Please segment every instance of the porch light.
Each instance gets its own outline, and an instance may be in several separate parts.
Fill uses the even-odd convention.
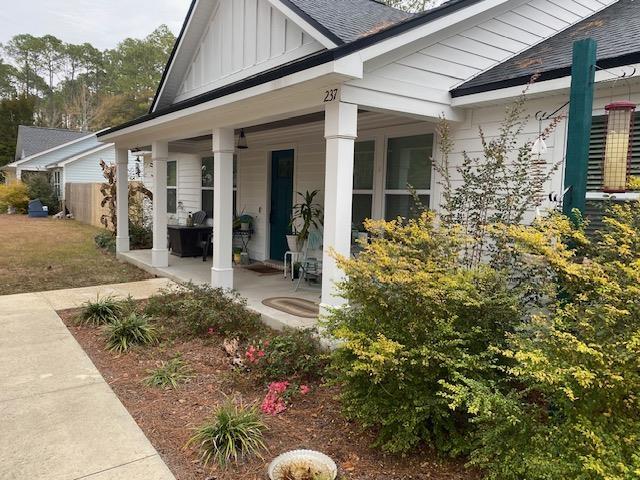
[[[241,129],[240,132],[237,144],[237,149],[248,149],[248,145],[244,130],[245,129]]]
[[[631,153],[634,113],[636,108],[636,104],[626,101],[620,101],[609,104],[604,108],[608,115],[606,141],[603,169],[603,191],[610,193],[626,192],[628,171],[631,159]]]

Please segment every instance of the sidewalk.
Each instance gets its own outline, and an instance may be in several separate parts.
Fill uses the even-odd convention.
[[[136,283],[4,296],[0,296],[0,478],[4,480],[76,480],[80,479],[111,480],[174,480],[173,476],[148,440],[54,311],[76,307],[88,299],[95,299],[97,294],[125,296],[129,294],[138,299],[147,297],[171,282],[164,279],[154,279]]]

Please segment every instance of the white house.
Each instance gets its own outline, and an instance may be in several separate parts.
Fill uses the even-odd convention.
[[[96,133],[71,131],[62,129],[26,126],[19,126],[16,148],[16,160],[2,167],[7,181],[20,180],[25,173],[34,172],[49,173],[55,190],[60,200],[64,200],[65,192],[65,186],[70,183],[102,183],[104,179],[100,165],[100,160],[104,160],[108,164],[115,164],[115,146],[111,143],[106,144],[97,140]],[[135,157],[131,157],[132,167]]]
[[[120,180],[126,179],[127,149],[151,148],[149,179],[154,193],[154,248],[145,260],[149,267],[164,271],[177,265],[167,250],[167,222],[180,222],[188,211],[209,210],[214,222],[212,285],[243,290],[244,275],[232,267],[232,214],[235,209],[253,215],[255,232],[248,247],[251,257],[257,261],[282,260],[285,234],[295,192],[319,189],[324,207],[322,304],[338,305],[333,283],[342,276],[330,254],[331,249],[349,256],[352,242],[352,225],[359,225],[364,217],[387,218],[408,214],[411,200],[406,184],[414,185],[425,203],[438,210],[440,199],[432,158],[438,159],[436,124],[442,115],[451,122],[456,148],[452,160],[459,161],[462,151],[479,152],[478,126],[490,136],[497,132],[506,104],[518,96],[534,72],[542,76],[529,90],[531,119],[522,135],[523,142],[538,137],[540,125],[532,116],[538,111],[552,113],[568,101],[572,41],[590,35],[600,41],[601,67],[596,76],[598,84],[594,115],[599,117],[610,98],[620,95],[640,99],[637,79],[640,71],[628,67],[640,61],[640,3],[629,0],[453,0],[421,14],[410,15],[370,0],[193,0],[148,115],[98,134],[101,141],[115,143]],[[119,191],[118,251],[123,258],[129,258],[126,193]],[[548,141],[547,160],[551,164],[564,159],[566,134],[564,123]],[[548,185],[548,193],[562,191],[562,168]],[[240,134],[244,134],[249,148],[236,149]],[[212,170],[213,184],[202,180]],[[602,145],[593,146],[595,160]],[[591,186],[598,191],[597,177]]]

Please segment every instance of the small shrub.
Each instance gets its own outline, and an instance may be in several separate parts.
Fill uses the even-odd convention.
[[[262,421],[256,406],[248,407],[240,403],[228,401],[219,407],[210,420],[197,429],[195,434],[190,439],[187,445],[196,445],[200,451],[202,463],[206,466],[212,461],[223,467],[231,462],[238,463],[238,461],[251,455],[255,455],[262,458],[260,452],[266,449],[263,439],[263,434],[267,427]]]
[[[116,239],[113,233],[109,231],[105,230],[96,235],[94,238],[95,243],[98,247],[111,253],[115,253],[116,249]]]
[[[341,398],[346,416],[378,431],[376,444],[391,452],[405,452],[423,442],[428,442],[446,452],[455,453],[465,446],[465,435],[469,427],[467,417],[451,410],[444,385],[460,377],[494,379],[498,374],[497,354],[491,347],[505,345],[507,333],[512,331],[520,318],[515,289],[510,288],[502,275],[488,267],[467,268],[461,264],[459,253],[461,242],[456,231],[435,223],[433,213],[425,212],[415,220],[366,222],[372,238],[357,258],[339,258],[339,263],[346,272],[347,280],[339,285],[341,293],[349,302],[345,307],[333,310],[326,322],[327,331],[341,342],[333,355],[332,372],[341,387]]]
[[[175,389],[182,383],[186,382],[193,377],[190,369],[182,359],[180,356],[177,356],[167,362],[161,362],[161,365],[156,369],[148,372],[150,375],[144,379],[145,385],[152,387],[171,388]]]
[[[82,305],[82,309],[77,318],[78,324],[85,325],[99,326],[111,323],[120,317],[123,312],[123,301],[114,298],[110,296],[100,298],[98,295],[95,301],[87,301]]]
[[[27,186],[21,182],[14,182],[7,184],[0,184],[0,211],[6,211],[9,206],[14,206],[19,213],[26,212],[29,200],[29,195]]]
[[[307,385],[301,385],[287,381],[281,381],[279,382],[272,382],[268,387],[268,391],[260,407],[262,412],[269,415],[277,415],[284,412],[291,404],[294,398],[300,395],[307,395],[312,389]]]
[[[264,328],[257,314],[249,311],[246,307],[246,300],[242,299],[237,293],[229,292],[209,286],[198,286],[191,284],[185,286],[165,290],[150,298],[144,313],[154,318],[162,319],[169,329],[176,335],[193,335],[204,336],[213,333],[241,338],[248,338],[260,331]]]
[[[47,206],[50,215],[56,215],[60,210],[60,201],[54,190],[51,180],[50,174],[34,173],[35,174],[28,175],[25,181],[28,188],[29,196],[31,200],[39,198],[43,205]]]
[[[151,324],[146,316],[135,313],[131,313],[123,318],[119,318],[105,326],[105,334],[107,338],[107,348],[112,351],[119,353],[124,353],[134,346],[139,345],[145,345],[157,343],[158,337],[155,327]]]
[[[246,363],[263,380],[267,382],[285,379],[314,380],[323,376],[328,359],[328,357],[322,348],[314,330],[298,330],[288,329],[269,339],[250,345],[245,353]]]
[[[130,248],[134,250],[147,249],[152,248],[153,244],[153,236],[151,227],[146,227],[130,221],[129,227],[130,243]]]

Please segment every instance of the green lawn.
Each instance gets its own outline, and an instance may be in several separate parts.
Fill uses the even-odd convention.
[[[100,251],[94,244],[94,237],[100,230],[94,227],[82,224],[72,220],[32,219],[22,215],[0,215],[0,295],[127,282],[151,278],[147,273],[133,266],[116,260],[115,256]]]

